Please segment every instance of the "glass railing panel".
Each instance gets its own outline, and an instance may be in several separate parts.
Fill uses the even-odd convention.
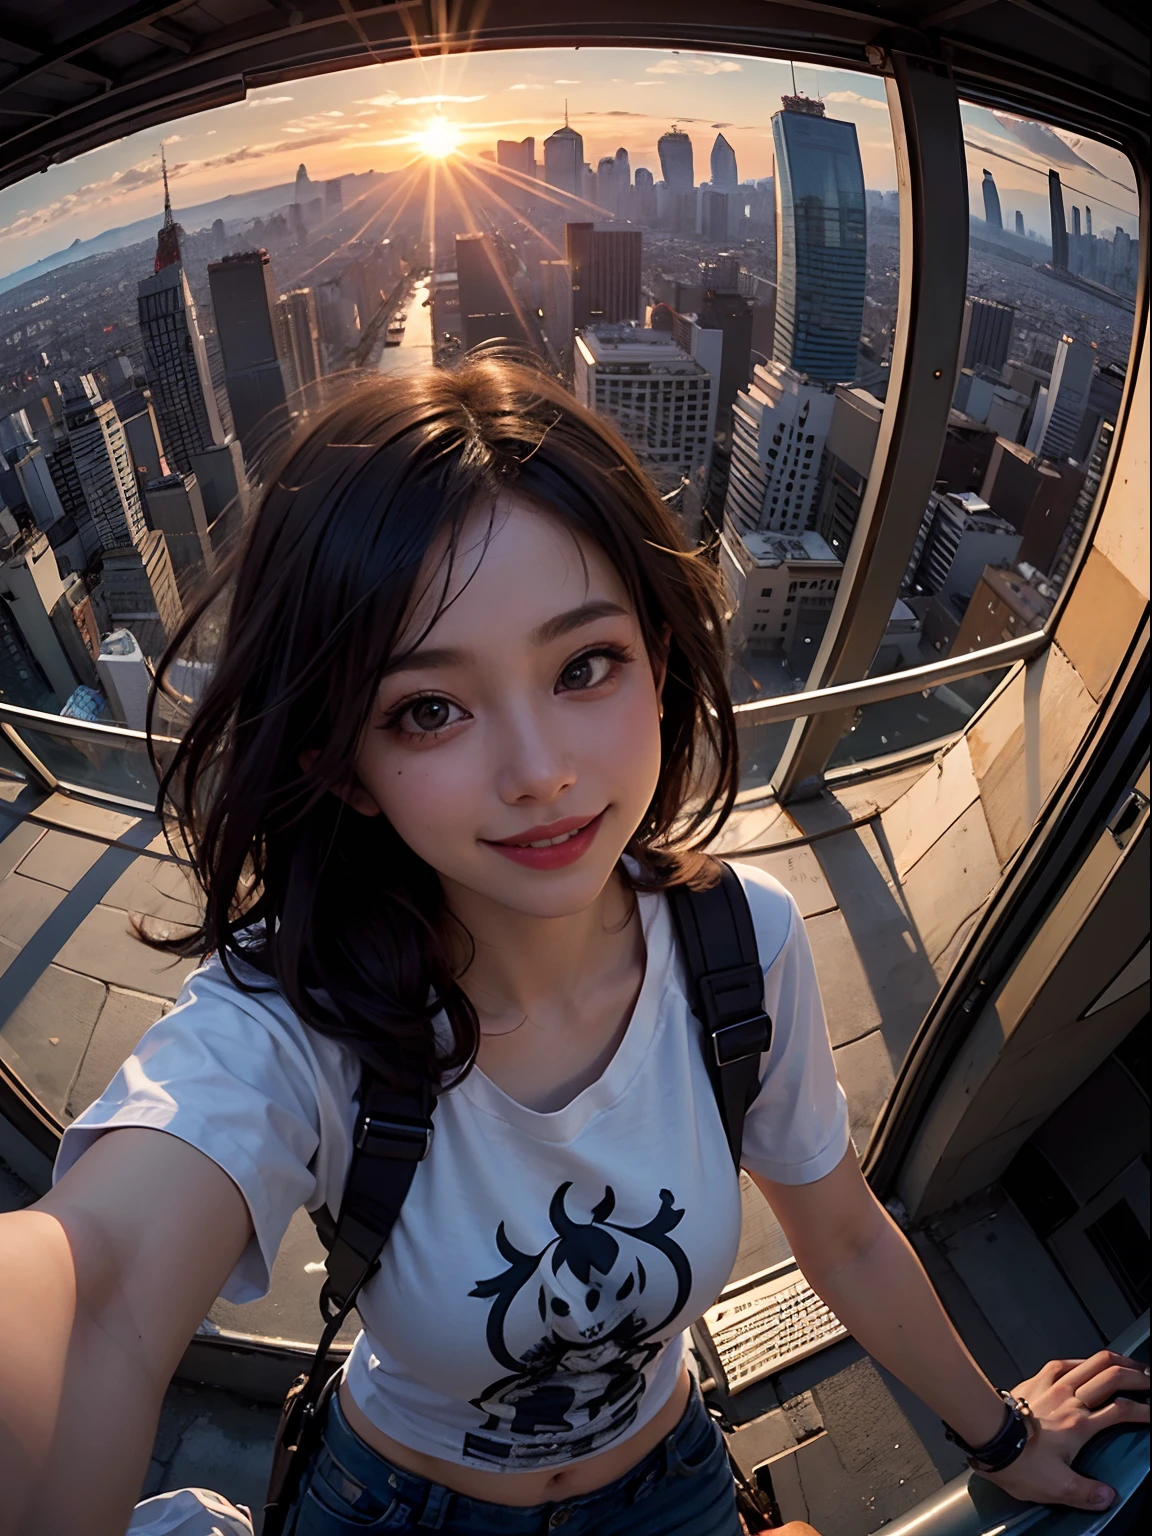
[[[851,721],[832,754],[828,765],[830,769],[863,763],[892,754],[909,751],[963,731],[975,713],[1007,673],[1007,668],[1000,669],[920,690],[906,696],[867,704],[855,710]]]
[[[875,656],[872,676],[907,669],[995,644],[1044,627],[1084,541],[1119,416],[1133,331],[1139,250],[1139,203],[1133,166],[1123,152],[1088,137],[1008,113],[961,103],[970,209],[966,299],[950,416],[936,475],[886,633]],[[916,735],[923,722],[890,709],[881,713],[901,736]]]
[[[78,731],[67,735],[59,734],[59,727],[54,724],[51,730],[39,729],[22,721],[18,728],[19,735],[43,765],[63,784],[88,792],[120,798],[148,808],[156,806],[157,782],[143,739],[127,733],[120,739],[112,739],[106,732],[95,738]]]

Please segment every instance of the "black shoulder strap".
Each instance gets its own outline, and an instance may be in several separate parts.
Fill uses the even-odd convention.
[[[722,863],[719,882],[706,891],[675,888],[670,894],[673,915],[685,962],[691,1005],[707,1031],[706,1057],[734,1162],[739,1165],[744,1114],[759,1086],[759,1057],[770,1046],[771,1022],[763,1010],[763,983],[753,922],[744,889],[731,867]],[[414,1178],[417,1163],[425,1157],[432,1141],[433,1091],[403,1093],[387,1088],[365,1068],[353,1155],[338,1221],[327,1229],[318,1215],[317,1227],[329,1248],[321,1306],[326,1318],[346,1310],[377,1264]]]
[[[730,866],[721,862],[720,880],[707,891],[676,887],[668,895],[683,958],[692,1009],[706,1030],[705,1056],[735,1166],[739,1169],[745,1112],[758,1091],[760,1056],[770,1047],[772,1024],[764,1009],[764,980],[750,908],[740,880]]]
[[[432,1140],[432,1114],[436,1100],[430,1087],[407,1094],[385,1087],[369,1069],[363,1069],[353,1152],[338,1220],[331,1232],[327,1262],[327,1279],[321,1293],[320,1306],[326,1318],[347,1310],[367,1278],[375,1269],[413,1181],[418,1162],[426,1156]],[[322,1222],[317,1223],[322,1239],[326,1236]]]

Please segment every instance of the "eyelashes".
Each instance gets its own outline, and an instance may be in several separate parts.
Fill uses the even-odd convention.
[[[393,708],[382,723],[382,728],[417,741],[435,739],[465,719],[471,718],[467,710],[445,695],[429,692],[406,698]],[[558,694],[593,692],[610,682],[620,669],[635,660],[628,647],[606,644],[590,647],[567,662],[559,672],[554,690]]]

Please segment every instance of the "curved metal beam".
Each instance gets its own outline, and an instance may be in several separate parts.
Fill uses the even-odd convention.
[[[962,323],[968,256],[967,175],[958,97],[953,81],[943,69],[895,53],[887,83],[896,154],[900,207],[900,244],[897,322],[889,385],[867,489],[830,620],[808,683],[816,690],[835,688],[864,677],[874,661],[896,601],[935,480],[947,430]],[[829,757],[851,719],[850,710],[797,722],[772,781],[782,802],[817,789]]]

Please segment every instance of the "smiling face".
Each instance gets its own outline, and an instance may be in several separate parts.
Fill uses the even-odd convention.
[[[652,799],[661,765],[658,682],[624,583],[599,548],[533,505],[509,497],[499,504],[489,530],[489,510],[480,509],[464,526],[445,593],[443,560],[416,588],[429,594],[413,615],[396,653],[401,659],[386,672],[356,760],[357,809],[382,811],[404,842],[440,875],[450,905],[454,887],[531,916],[561,917],[583,910],[599,897]]]

